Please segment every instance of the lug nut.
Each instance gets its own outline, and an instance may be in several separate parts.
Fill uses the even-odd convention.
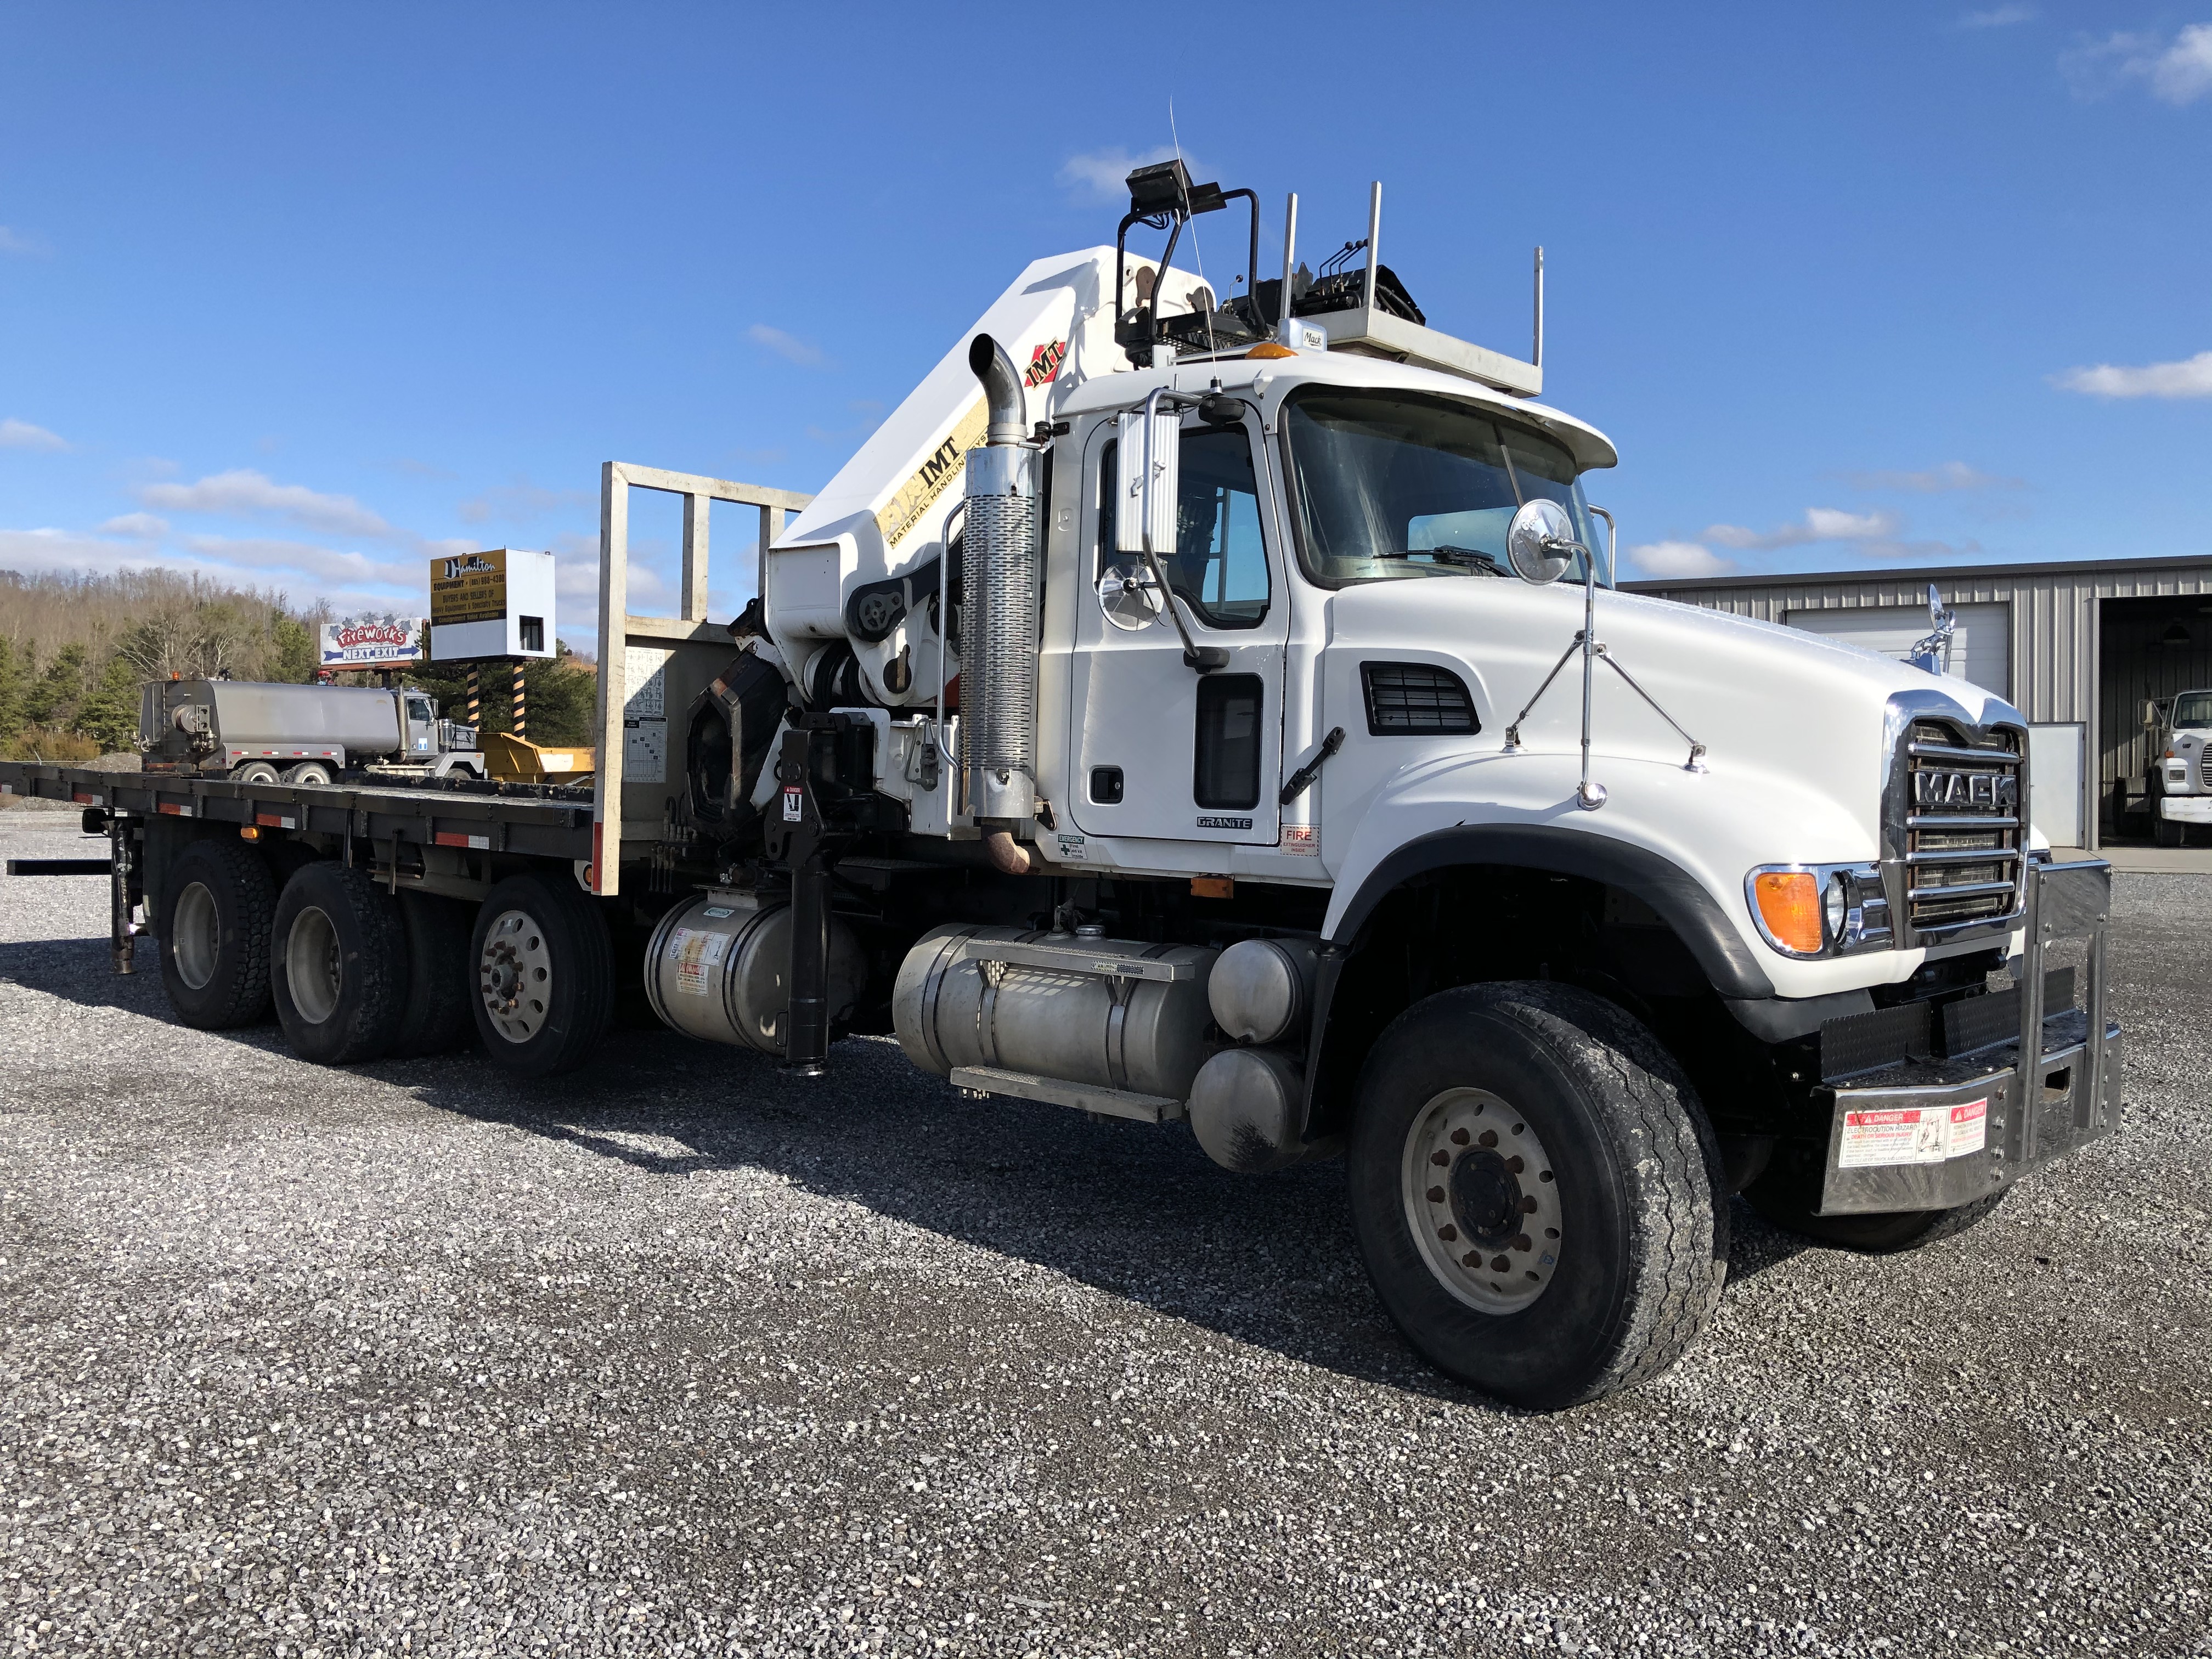
[[[1431,1154],[1431,1162],[1437,1166],[1448,1166],[1450,1161],[1449,1154],[1441,1150],[1439,1150]]]
[[[1458,1237],[1455,1225],[1448,1224],[1438,1229],[1438,1237],[1446,1243],[1455,1241]]]
[[[1462,1265],[1469,1268],[1479,1267],[1481,1262],[1481,1257],[1479,1251],[1469,1251],[1462,1257]]]
[[[1502,1273],[1510,1271],[1510,1259],[1502,1254],[1492,1258],[1491,1265],[1493,1271]]]
[[[1468,1145],[1470,1139],[1469,1132],[1462,1127],[1453,1130],[1449,1137],[1454,1144],[1463,1146]]]
[[[1533,1195],[1526,1195],[1521,1200],[1520,1209],[1522,1213],[1529,1214],[1535,1212],[1539,1206],[1537,1199]]]
[[[1533,1243],[1527,1234],[1522,1234],[1516,1237],[1512,1242],[1511,1248],[1517,1252],[1526,1253],[1532,1249]]]
[[[1444,1202],[1446,1195],[1444,1188],[1441,1187],[1431,1187],[1427,1189],[1425,1196],[1428,1201],[1433,1204],[1439,1204]]]
[[[1519,1155],[1515,1155],[1505,1160],[1505,1168],[1509,1172],[1517,1175],[1525,1170],[1525,1162]]]
[[[1497,1132],[1486,1130],[1480,1139],[1480,1145],[1486,1148],[1495,1147],[1498,1140]]]

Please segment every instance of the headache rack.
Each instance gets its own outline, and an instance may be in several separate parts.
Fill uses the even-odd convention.
[[[1901,919],[1900,946],[1934,945],[2016,925],[2023,908],[2027,816],[2025,732],[2017,726],[1977,727],[1957,720],[1924,717],[1911,720],[1900,737],[1887,805],[1888,868],[1892,915]]]

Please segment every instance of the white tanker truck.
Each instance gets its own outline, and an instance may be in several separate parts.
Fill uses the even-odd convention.
[[[182,1018],[219,1026],[276,1010],[301,1053],[339,1063],[416,1046],[462,1006],[494,1062],[535,1076],[578,1064],[605,1028],[617,977],[636,974],[672,1027],[811,1075],[848,1033],[893,1034],[914,1064],[965,1090],[1189,1130],[1231,1180],[1340,1154],[1360,1247],[1381,1299],[1411,1342],[1443,1370],[1507,1401],[1555,1408],[1651,1376],[1692,1342],[1722,1294],[1731,1193],[1812,1237],[1874,1251],[1922,1244],[1985,1216],[2018,1179],[2118,1125],[2118,1032],[2104,1012],[2105,865],[2052,865],[2027,824],[2027,722],[1980,688],[1801,633],[1614,591],[1611,521],[1584,494],[1616,453],[1592,425],[1541,402],[1540,343],[1525,362],[1433,331],[1379,252],[1379,187],[1364,240],[1313,277],[1294,262],[1295,198],[1281,277],[1257,282],[1257,202],[1166,165],[1137,171],[1117,241],[1031,264],[814,499],[611,462],[603,477],[600,759],[593,804],[131,779],[0,766],[0,786],[83,801],[113,840],[118,963],[127,968],[141,901]],[[642,617],[628,608],[626,503],[633,486],[687,496],[682,615]],[[706,618],[708,501],[762,508],[760,597],[726,627]],[[1192,220],[1243,199],[1250,216],[1242,293],[1226,301],[1176,263]],[[1139,226],[1165,235],[1156,257],[1127,246]]]
[[[147,771],[230,777],[241,781],[328,785],[347,769],[376,766],[434,778],[485,775],[474,727],[441,718],[428,693],[407,689],[248,682],[218,678],[147,682],[141,689],[140,744]]]

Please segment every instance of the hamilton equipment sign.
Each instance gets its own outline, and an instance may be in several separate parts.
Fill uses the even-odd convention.
[[[424,621],[417,617],[363,618],[326,623],[319,627],[320,665],[324,669],[349,669],[413,664],[423,659]]]
[[[430,622],[439,627],[504,619],[507,606],[507,550],[502,549],[438,558],[430,562]]]

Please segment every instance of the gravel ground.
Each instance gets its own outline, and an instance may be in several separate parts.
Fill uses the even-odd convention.
[[[1393,1334],[1356,1264],[1337,1164],[1253,1180],[1216,1171],[1185,1133],[1099,1124],[1048,1107],[970,1102],[910,1072],[888,1042],[844,1044],[831,1079],[805,1085],[748,1056],[635,1032],[557,1089],[514,1086],[469,1058],[325,1071],[294,1060],[272,1028],[218,1037],[171,1024],[155,977],[108,975],[100,880],[5,881],[0,890],[0,1618],[9,1650],[230,1654],[1088,1653],[2212,1654],[2212,1247],[2208,1247],[2212,878],[2143,876],[2120,883],[2118,1012],[2131,1030],[2126,1132],[2027,1185],[1978,1231],[1911,1256],[1872,1260],[1802,1244],[1736,1209],[1733,1277],[1717,1325],[1675,1370],[1638,1392],[1551,1419],[1504,1412],[1430,1373]],[[22,811],[0,821],[6,852],[82,851],[68,822]]]

